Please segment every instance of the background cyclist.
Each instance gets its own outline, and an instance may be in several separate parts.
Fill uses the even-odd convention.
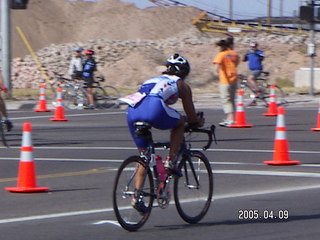
[[[250,73],[248,76],[248,81],[250,85],[256,93],[256,97],[260,97],[263,98],[263,94],[260,90],[256,81],[257,77],[259,77],[261,73],[263,70],[263,66],[262,62],[264,59],[264,52],[258,49],[258,42],[254,41],[250,41],[250,48],[247,53],[244,57],[243,61],[248,62],[248,67],[250,71]],[[253,102],[248,105],[250,106],[254,106],[256,105],[256,101],[254,99]]]
[[[94,51],[90,49],[84,50],[85,58],[83,66],[83,72],[82,74],[83,78],[86,83],[87,96],[88,104],[87,109],[94,109],[95,107],[94,102],[93,91],[92,86],[94,82],[94,72],[97,71],[97,65],[94,56],[93,58],[94,52]]]

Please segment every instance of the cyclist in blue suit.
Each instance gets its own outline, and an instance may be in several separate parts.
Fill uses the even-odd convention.
[[[137,138],[134,133],[133,121],[144,121],[149,123],[155,128],[163,130],[171,130],[171,134],[170,138],[171,144],[170,151],[165,163],[165,167],[170,170],[173,174],[181,174],[176,172],[176,165],[179,149],[183,138],[184,130],[184,126],[186,122],[202,127],[205,119],[198,117],[192,99],[192,92],[190,87],[184,80],[188,75],[190,70],[190,66],[187,60],[182,56],[178,54],[174,54],[167,59],[166,70],[159,76],[149,79],[143,83],[137,93],[131,95],[131,105],[128,110],[127,115],[127,120],[130,132],[140,152],[144,152],[147,146],[147,142],[142,138]],[[186,116],[182,116],[177,110],[169,106],[177,102],[178,98],[182,99],[182,103]]]

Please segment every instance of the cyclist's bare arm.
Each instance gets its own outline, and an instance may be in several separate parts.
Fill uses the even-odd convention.
[[[182,81],[178,81],[178,85],[179,89],[180,97],[182,100],[183,107],[185,112],[187,116],[187,121],[192,124],[198,124],[198,126],[202,127],[204,123],[204,119],[199,117],[196,112],[193,102],[192,92],[190,87],[188,84],[181,80]]]

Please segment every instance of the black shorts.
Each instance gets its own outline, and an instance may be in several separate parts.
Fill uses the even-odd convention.
[[[72,79],[82,79],[83,78],[82,73],[81,71],[76,71],[72,74],[71,78],[72,76]]]
[[[94,78],[92,77],[85,77],[83,78],[86,84],[87,89],[88,88],[92,88],[94,82]]]

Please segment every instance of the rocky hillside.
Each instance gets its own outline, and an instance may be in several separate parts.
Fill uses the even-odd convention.
[[[68,66],[72,50],[77,44],[87,48],[93,48],[96,52],[96,58],[99,63],[99,72],[107,77],[108,83],[118,86],[124,86],[135,87],[145,79],[161,72],[161,66],[168,55],[178,51],[188,58],[192,67],[192,72],[189,80],[194,86],[207,88],[216,86],[217,80],[213,79],[211,61],[218,50],[214,43],[225,35],[220,34],[202,33],[191,24],[191,19],[198,15],[200,10],[189,7],[174,7],[170,8],[154,7],[142,10],[137,8],[133,5],[115,0],[103,0],[97,3],[83,2],[69,2],[65,0],[31,0],[29,10],[19,11],[12,11],[13,26],[20,26],[26,35],[31,45],[37,52],[41,64],[51,71],[67,73]],[[246,52],[250,40],[254,39],[259,41],[260,47],[266,53],[265,69],[271,72],[272,80],[283,79],[293,80],[295,69],[308,66],[308,57],[306,57],[306,44],[309,39],[305,36],[282,36],[257,33],[255,34],[237,36],[235,50],[242,55]],[[34,61],[27,51],[21,39],[13,29],[13,53],[14,57],[12,70],[13,76],[13,84],[14,88],[27,87],[38,88],[40,82],[45,81],[38,70]],[[239,67],[239,72],[246,73],[246,64],[242,63]]]

